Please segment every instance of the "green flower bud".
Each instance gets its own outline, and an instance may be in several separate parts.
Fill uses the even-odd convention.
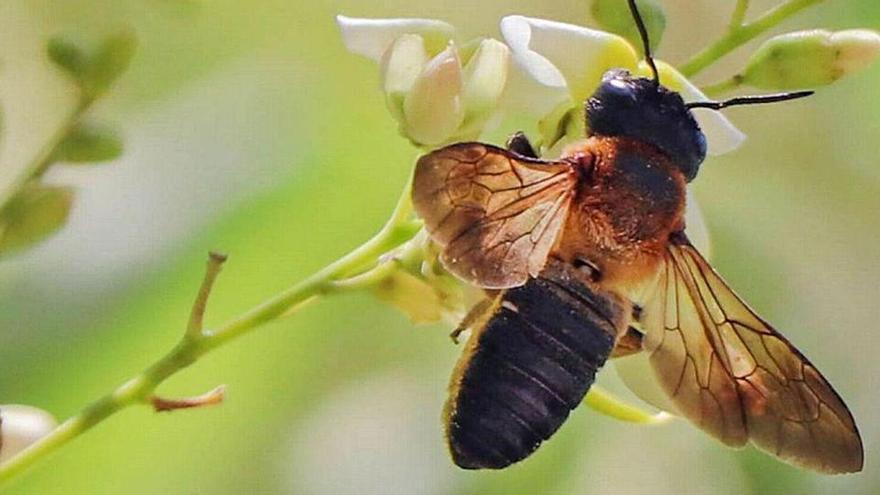
[[[57,421],[49,413],[34,407],[23,405],[0,405],[0,463],[5,462],[53,430],[57,425]]]
[[[626,2],[622,0],[593,0],[590,9],[591,16],[601,28],[620,35],[636,46],[641,46],[642,42],[638,29],[633,20],[632,14],[629,9]],[[666,17],[661,5],[653,0],[637,0],[636,4],[645,23],[652,46],[658,46],[665,30],[666,24]]]
[[[851,73],[866,67],[872,63],[880,53],[880,34],[872,30],[856,29],[836,32],[821,30],[802,31],[785,34],[771,38],[758,48],[749,61],[745,70],[738,79],[741,83],[761,89],[794,89],[827,85]]]
[[[25,249],[47,238],[66,224],[73,201],[73,189],[65,187],[49,186],[39,184],[30,184],[21,190],[0,212],[0,255],[4,255]]]

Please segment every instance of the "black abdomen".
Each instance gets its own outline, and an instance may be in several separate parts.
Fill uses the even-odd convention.
[[[574,279],[567,267],[557,264],[523,286],[503,292],[482,320],[483,324],[475,328],[453,377],[447,411],[447,436],[453,459],[458,466],[469,469],[502,468],[527,457],[559,428],[572,410],[579,405],[614,346],[615,336],[625,323],[623,306],[612,296],[597,293]]]

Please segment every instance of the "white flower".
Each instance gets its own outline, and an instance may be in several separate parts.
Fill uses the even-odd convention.
[[[48,413],[35,407],[23,405],[0,405],[0,463],[4,462],[29,446],[53,430],[57,425],[56,419]]]
[[[520,101],[520,107],[532,108],[543,121],[542,129],[556,131],[562,118],[581,115],[583,103],[599,85],[602,75],[608,70],[616,68],[627,69],[637,74],[649,75],[646,64],[639,63],[640,53],[623,38],[614,34],[564,23],[515,15],[502,18],[501,32],[512,53],[518,75],[517,84],[512,84],[511,97]],[[707,136],[710,154],[722,154],[737,148],[746,137],[720,113],[710,110],[694,112],[703,131]],[[662,84],[680,93],[686,101],[704,101],[709,99],[674,68],[658,60]],[[571,118],[572,126],[565,130],[568,139],[577,139],[583,136],[583,118]],[[521,82],[524,73],[527,84]]]
[[[454,27],[441,21],[422,19],[356,19],[338,15],[337,19],[346,46],[351,52],[363,55],[379,62],[383,90],[389,110],[400,125],[401,134],[419,145],[433,147],[452,142],[477,138],[488,124],[495,121],[495,111],[507,84],[510,55],[507,46],[497,40],[485,39],[460,47],[453,41]]]
[[[515,68],[507,98],[509,102],[521,108],[530,109],[541,119],[539,126],[545,141],[559,141],[546,153],[552,155],[570,141],[582,138],[584,133],[583,103],[597,88],[604,73],[610,69],[623,68],[645,76],[651,75],[647,64],[639,61],[638,51],[622,37],[606,32],[558,22],[515,15],[502,18],[501,32],[512,52]],[[726,117],[717,111],[697,109],[695,115],[708,141],[710,154],[721,154],[733,150],[746,138]],[[686,101],[706,101],[708,97],[670,65],[658,60],[657,64],[662,83],[671,89],[679,92]],[[710,248],[704,222],[693,197],[688,194],[687,233],[698,248],[708,256]]]

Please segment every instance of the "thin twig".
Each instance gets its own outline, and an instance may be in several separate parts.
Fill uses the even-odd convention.
[[[14,179],[12,183],[0,191],[0,209],[6,206],[9,202],[27,183],[42,176],[54,162],[56,150],[60,144],[80,121],[91,105],[94,100],[80,99],[65,117],[60,125],[42,146],[34,157]]]
[[[227,260],[227,256],[219,253],[211,252],[207,261],[205,274],[202,283],[191,311],[189,322],[187,328],[187,336],[191,338],[196,338],[202,335],[203,329],[203,322],[208,300],[216,280],[222,268],[223,263]]]
[[[687,77],[691,78],[722,57],[768,30],[776,26],[781,22],[804,9],[819,3],[825,0],[790,0],[768,11],[754,21],[729,29],[727,34],[694,56],[680,67],[680,72]]]
[[[148,399],[156,412],[168,412],[181,409],[198,408],[222,404],[225,398],[226,385],[220,385],[214,389],[198,396],[174,399],[168,399],[153,395]]]
[[[745,17],[746,17],[750,2],[750,0],[738,0],[730,21],[729,25],[729,29],[733,30],[741,27],[744,23]]]
[[[414,237],[421,225],[410,221],[412,209],[410,194],[411,178],[407,183],[390,218],[378,234],[354,250],[298,284],[280,293],[254,308],[220,326],[213,332],[201,332],[192,334],[188,331],[176,346],[150,366],[108,394],[96,400],[65,421],[50,433],[0,465],[0,485],[25,471],[34,464],[121,410],[136,404],[150,403],[155,389],[168,378],[194,363],[202,356],[244,335],[265,324],[292,313],[292,309],[317,296],[346,291],[346,286],[335,287],[333,283],[372,269],[383,254],[395,249]],[[198,309],[204,296],[201,290],[193,309],[194,314],[202,314],[204,309]]]

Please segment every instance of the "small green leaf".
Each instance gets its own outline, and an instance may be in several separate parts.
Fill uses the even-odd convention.
[[[88,65],[87,56],[81,48],[71,41],[60,37],[55,37],[50,40],[47,47],[47,52],[51,61],[64,70],[77,81],[81,81]]]
[[[56,147],[53,161],[73,163],[91,163],[107,161],[118,158],[123,150],[123,142],[116,133],[109,129],[92,125],[77,125],[70,132]]]
[[[46,239],[65,225],[68,219],[72,204],[74,195],[73,189],[68,187],[48,186],[34,183],[27,186],[18,193],[0,213],[0,255],[7,255],[30,247]]]
[[[602,29],[618,34],[625,38],[637,47],[641,47],[642,43],[637,26],[625,0],[593,0],[590,9],[590,14]],[[662,6],[653,0],[636,0],[636,4],[643,19],[648,33],[652,48],[656,50],[659,45],[666,27],[666,17]]]
[[[128,67],[136,49],[137,40],[133,31],[126,30],[106,38],[91,57],[84,82],[84,88],[89,95],[98,96],[106,91]]]
[[[137,41],[133,31],[126,30],[106,38],[93,50],[88,50],[70,40],[60,37],[56,37],[50,40],[47,47],[47,52],[50,60],[69,74],[81,89],[85,98],[93,99],[102,95],[118,78],[128,67],[135,52]]]

